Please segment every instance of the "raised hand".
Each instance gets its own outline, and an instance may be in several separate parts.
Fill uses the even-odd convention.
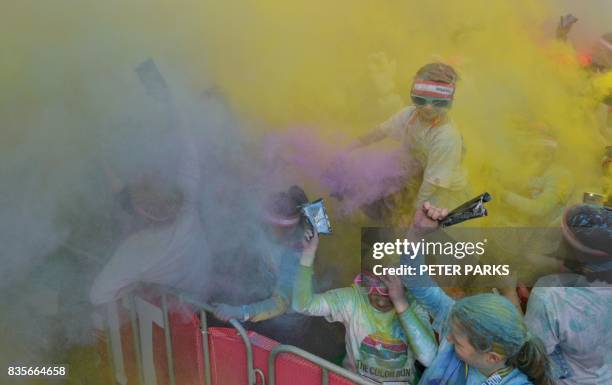
[[[573,26],[578,20],[573,14],[569,14],[560,17],[560,20],[556,30],[556,38],[565,41],[567,38],[567,36]]]
[[[384,52],[377,52],[369,55],[368,60],[368,68],[373,81],[380,95],[384,96],[394,92],[395,88],[396,62],[388,59],[388,58]]]
[[[302,253],[300,260],[300,264],[304,266],[312,266],[314,262],[315,257],[319,242],[319,236],[315,229],[310,228],[305,231],[304,237],[302,241],[303,248]]]
[[[439,208],[435,206],[428,202],[425,202],[420,210],[416,210],[415,215],[413,221],[413,228],[419,232],[423,233],[427,233],[436,230],[439,226],[439,221],[445,218],[448,214],[450,210],[443,208]]]
[[[409,306],[409,305],[406,299],[404,286],[401,280],[398,276],[389,275],[387,276],[382,276],[380,277],[387,287],[389,293],[389,297],[393,303],[397,313],[399,314],[406,310]]]

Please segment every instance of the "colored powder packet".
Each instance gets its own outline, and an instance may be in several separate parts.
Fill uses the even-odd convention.
[[[468,201],[451,211],[446,218],[441,221],[440,223],[442,227],[447,227],[472,219],[485,216],[488,214],[487,210],[484,206],[484,202],[489,202],[492,198],[489,193],[486,192]]]
[[[301,206],[301,211],[315,230],[320,234],[328,235],[332,233],[331,224],[324,205],[322,198],[315,201]]]

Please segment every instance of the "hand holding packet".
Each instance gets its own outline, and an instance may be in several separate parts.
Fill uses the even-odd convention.
[[[465,221],[471,219],[485,216],[488,214],[487,210],[484,206],[484,202],[489,202],[492,198],[489,193],[486,192],[470,200],[459,206],[450,212],[447,217],[440,222],[441,227],[448,227]]]
[[[302,214],[306,217],[313,228],[320,234],[324,234],[328,235],[332,233],[331,224],[328,217],[327,212],[323,204],[323,200],[321,199],[316,200],[316,201],[302,205],[301,210]]]
[[[152,59],[148,59],[140,64],[134,69],[149,96],[163,102],[168,102],[171,98],[168,86],[165,80],[154,61]]]

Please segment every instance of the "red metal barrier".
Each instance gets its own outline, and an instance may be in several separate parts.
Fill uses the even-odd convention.
[[[202,342],[202,335],[199,328],[200,320],[190,305],[180,304],[176,299],[169,299],[169,320],[171,327],[171,335],[173,348],[174,368],[177,385],[202,385],[205,383],[204,376],[204,372]]]
[[[118,301],[99,308],[98,312],[103,320],[99,326],[101,328],[94,331],[97,342],[98,352],[100,359],[98,367],[100,374],[100,378],[109,384],[131,385],[139,383],[139,378],[134,340],[134,335],[128,309],[122,305],[122,301]]]
[[[322,369],[315,364],[301,357],[288,353],[281,353],[276,359],[276,371],[275,375],[277,385],[320,385],[322,377]]]
[[[104,360],[100,368],[101,372],[108,372],[108,366],[112,366],[114,370],[112,384],[136,385],[140,383],[137,363],[137,352],[141,356],[144,384],[169,385],[170,383],[161,297],[150,291],[143,291],[134,296],[134,304],[137,318],[135,335],[133,330],[129,310],[119,301],[109,305],[112,314],[107,314],[106,321],[107,331],[96,331],[99,336],[99,354]],[[204,369],[202,355],[202,335],[199,328],[200,320],[190,305],[182,304],[172,296],[168,296],[168,319],[172,344],[172,353],[176,385],[204,385]],[[112,339],[113,329],[118,327],[118,338]],[[137,337],[139,352],[136,351],[135,337]],[[107,319],[115,317],[114,324]],[[107,338],[111,339],[110,343],[106,343]]]
[[[114,370],[112,384],[131,385],[141,385],[171,385],[170,369],[173,365],[175,385],[205,385],[204,342],[209,344],[211,385],[248,385],[246,348],[243,340],[235,328],[208,327],[208,341],[203,341],[199,317],[192,306],[181,301],[172,295],[167,294],[165,303],[155,291],[140,291],[132,297],[133,301],[121,300],[109,305],[106,312],[106,332],[98,332],[100,353],[105,362],[100,368],[102,377],[109,372],[109,365]],[[285,352],[278,355],[275,362],[275,377],[277,385],[321,385],[322,369],[316,364],[297,355]],[[253,332],[247,332],[251,344],[254,369],[261,374],[256,376],[257,384],[262,384],[262,376],[268,378],[268,363],[271,351],[280,343]],[[354,383],[334,373],[329,372],[329,385],[354,385]],[[170,327],[169,336],[165,335],[164,310]],[[167,349],[165,340],[169,337],[171,341],[171,349]],[[173,360],[167,360],[170,353]],[[137,364],[139,356],[141,365]]]
[[[213,385],[247,385],[246,358],[246,353],[243,341],[235,330],[231,328],[210,327],[209,332],[209,340],[211,355],[211,368]],[[281,353],[276,359],[276,385],[320,385],[322,381],[322,369],[317,365],[299,356],[289,353]],[[253,348],[253,354],[254,368],[259,369],[264,373],[265,378],[269,378],[267,370],[270,351],[280,343],[253,332],[247,332]],[[329,385],[354,385],[354,383],[334,373],[329,373]],[[257,384],[262,384],[259,377]]]
[[[211,363],[212,385],[244,385],[248,384],[247,375],[246,352],[244,344],[242,340],[234,328],[209,327],[209,335],[210,357]],[[252,344],[254,368],[261,370],[267,378],[267,362],[270,351],[279,343],[254,332],[247,332]],[[259,377],[257,384],[261,384],[261,380]]]

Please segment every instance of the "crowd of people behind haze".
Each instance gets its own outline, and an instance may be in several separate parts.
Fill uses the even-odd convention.
[[[523,154],[533,167],[526,186],[513,186],[500,193],[499,201],[515,214],[505,223],[518,226],[534,222],[559,229],[560,238],[542,240],[534,233],[528,241],[547,245],[528,257],[535,271],[545,271],[535,283],[514,284],[510,290],[484,290],[472,295],[439,286],[427,276],[377,276],[362,270],[351,286],[319,292],[313,288],[313,269],[320,237],[299,209],[310,200],[304,190],[296,185],[270,195],[261,206],[261,235],[269,247],[254,269],[271,286],[267,293],[240,303],[217,296],[213,314],[219,321],[239,320],[256,329],[258,323],[282,318],[288,322],[273,324],[280,330],[284,324],[294,329],[270,333],[282,343],[290,343],[297,324],[316,316],[345,326],[343,366],[377,383],[437,385],[549,384],[612,385],[612,206],[612,147],[602,146],[602,162],[592,168],[601,170],[603,184],[585,203],[576,202],[571,175],[554,162],[558,145],[551,127],[535,127]],[[353,150],[386,139],[400,141],[405,156],[399,160],[410,173],[403,189],[361,208],[371,218],[408,226],[407,238],[417,241],[431,232],[439,231],[440,223],[451,210],[474,196],[462,165],[465,144],[460,132],[449,117],[459,76],[453,68],[444,62],[423,65],[413,77],[410,106],[397,106],[398,112],[350,145]],[[134,282],[154,283],[190,291],[197,288],[181,286],[192,281],[198,256],[202,251],[203,220],[197,204],[200,172],[197,147],[191,138],[188,124],[179,118],[171,102],[166,102],[171,122],[183,144],[176,188],[160,189],[149,175],[130,185],[114,183],[118,201],[131,218],[124,239],[92,285],[91,300],[95,305],[113,301]],[[612,65],[612,34],[599,38],[588,71],[608,72]],[[593,114],[598,116],[602,137],[611,145],[610,103],[612,95],[608,95]],[[557,36],[563,40],[575,20],[567,16],[561,20]],[[416,266],[424,262],[424,255],[403,255],[399,263]],[[384,96],[387,104],[402,100],[386,91]],[[379,55],[374,60],[387,60]]]

